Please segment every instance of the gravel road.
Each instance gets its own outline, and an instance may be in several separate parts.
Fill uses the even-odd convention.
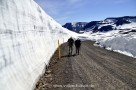
[[[72,56],[68,56],[68,50],[67,43],[63,44],[61,47],[61,52],[62,56],[61,59],[58,59],[58,52],[57,50],[52,58],[51,58],[49,66],[46,70],[45,72],[40,78],[36,85],[35,90],[136,90],[136,59],[130,57],[111,51],[106,50],[102,48],[94,46],[94,42],[90,41],[83,41],[82,44],[80,55],[75,55],[74,52],[76,51],[74,51]]]

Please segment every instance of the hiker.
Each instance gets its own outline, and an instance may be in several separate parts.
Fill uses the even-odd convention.
[[[73,47],[74,41],[72,37],[71,36],[68,40],[69,51],[69,55],[72,55]]]
[[[78,55],[79,55],[81,44],[81,40],[79,38],[75,41],[76,53]]]

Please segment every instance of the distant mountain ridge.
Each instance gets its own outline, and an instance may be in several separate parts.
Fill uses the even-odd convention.
[[[84,30],[83,29],[86,25],[88,22],[74,22],[72,23],[67,23],[64,25],[63,26],[63,27],[75,32],[77,32],[77,34],[80,30]]]
[[[104,19],[106,20],[98,21],[84,22],[77,22],[74,24],[70,23],[66,23],[66,24],[62,26],[70,30],[78,33],[86,31],[91,31],[96,32],[100,31],[101,32],[105,31],[106,33],[106,31],[118,29],[118,27],[125,24],[136,23],[136,16],[125,16],[121,17],[111,17]]]

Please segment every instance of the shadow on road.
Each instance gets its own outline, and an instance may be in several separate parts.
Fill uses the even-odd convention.
[[[71,54],[73,55],[64,55],[60,57],[62,58],[73,57],[77,55],[75,54]]]

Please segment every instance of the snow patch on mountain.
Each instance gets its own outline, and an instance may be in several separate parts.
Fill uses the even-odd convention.
[[[136,22],[132,22],[131,24],[126,24],[120,25],[116,28],[119,29],[136,29]]]

